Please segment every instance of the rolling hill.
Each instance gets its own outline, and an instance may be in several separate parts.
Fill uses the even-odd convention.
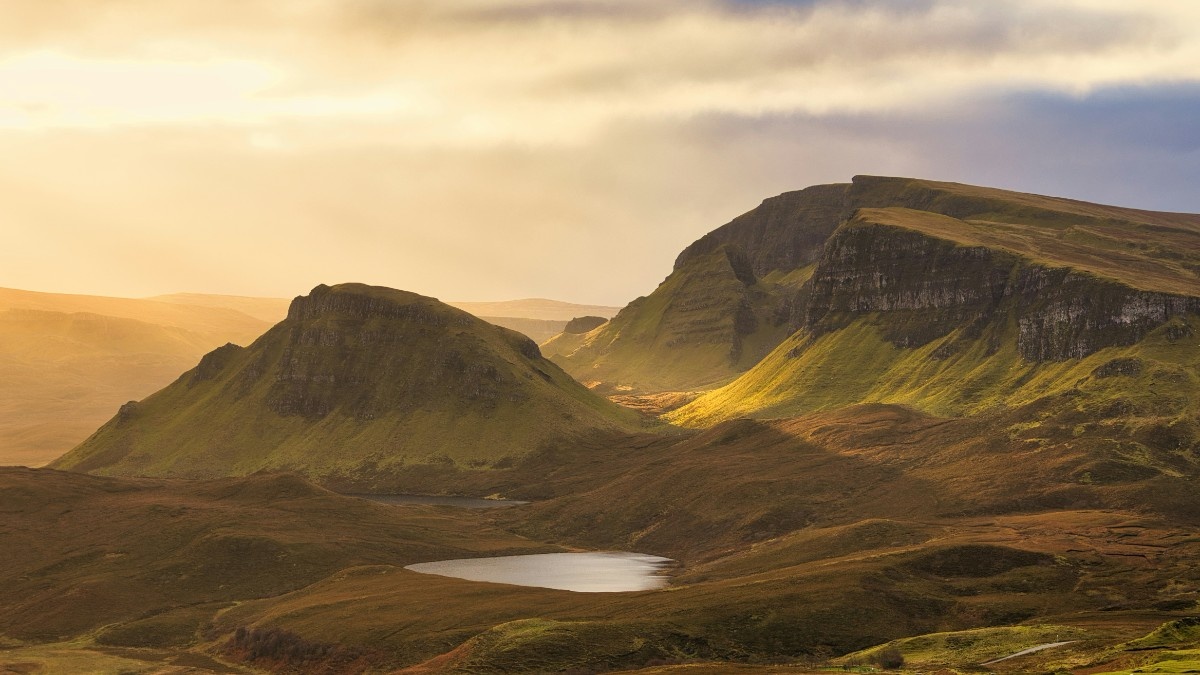
[[[271,325],[232,309],[132,299],[41,293],[0,288],[0,380],[6,385],[0,388],[0,464],[41,465],[63,454],[88,436],[124,402],[143,397],[170,382],[204,353],[227,342],[249,343]]]
[[[292,302],[287,318],[245,349],[231,344],[213,351],[167,388],[142,401],[124,406],[115,418],[52,466],[101,474],[196,477],[249,474],[263,469],[287,469],[325,480],[375,482],[387,476],[432,467],[484,468],[503,465],[539,449],[546,441],[602,431],[635,430],[643,424],[639,416],[594,395],[542,357],[533,341],[426,297],[385,288],[345,284],[319,287]]]

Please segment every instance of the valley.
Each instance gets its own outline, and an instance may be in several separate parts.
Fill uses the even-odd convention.
[[[570,318],[546,313],[528,320],[561,322],[558,334],[539,342],[430,297],[366,284],[320,285],[289,303],[279,320],[246,342],[208,347],[154,392],[126,405],[47,469],[0,468],[0,605],[0,671],[377,673],[606,672],[676,673],[873,671],[1059,673],[1183,672],[1200,664],[1200,281],[1200,218],[916,179],[864,176],[776,196],[687,246],[660,287],[614,313],[594,305]],[[281,306],[242,298],[239,311],[251,322]],[[556,303],[521,301],[531,313],[563,311]],[[578,585],[573,573],[631,585]],[[184,295],[190,312],[217,310]]]

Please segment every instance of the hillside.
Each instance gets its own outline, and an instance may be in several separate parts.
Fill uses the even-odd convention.
[[[6,553],[0,559],[0,666],[14,644],[53,642],[85,637],[100,646],[169,647],[189,645],[215,614],[241,601],[281,595],[316,582],[349,566],[381,564],[400,565],[449,557],[555,550],[494,529],[469,512],[450,514],[427,507],[393,507],[333,494],[291,475],[265,475],[197,482],[117,479],[45,470],[2,468],[0,472],[0,540]],[[98,672],[82,666],[74,672]]]
[[[926,344],[973,320],[980,331],[1001,299],[985,301],[983,293],[1004,294],[1005,275],[1016,270],[1044,270],[1014,281],[1026,285],[1006,291],[1013,302],[1026,302],[1046,286],[1067,282],[1061,298],[1100,293],[1109,304],[1088,313],[1073,358],[1110,344],[1128,345],[1171,317],[1189,313],[1187,298],[1200,296],[1200,216],[1143,211],[964,185],[902,178],[858,176],[849,184],[819,186],[780,195],[700,239],[681,253],[671,275],[650,296],[636,300],[595,333],[554,346],[554,359],[577,378],[604,391],[643,393],[708,389],[731,382],[778,346],[778,352],[732,394],[715,395],[672,418],[690,424],[707,423],[760,409],[744,392],[751,390],[773,400],[808,388],[811,383],[777,377],[783,354],[797,355],[798,335],[779,345],[799,328],[813,339],[873,311],[888,311],[888,342],[901,347]],[[1034,361],[1055,360],[1066,346],[1054,343],[1031,348],[1029,339],[1053,342],[1054,311],[1076,311],[1063,301],[1026,317],[1022,359],[1043,348]],[[877,272],[884,286],[871,308],[858,296],[876,289],[840,288]],[[928,315],[898,326],[902,311],[917,312],[937,308],[934,326],[919,325]],[[799,404],[770,414],[790,414],[812,408]],[[1123,301],[1137,317],[1126,323],[1121,317]],[[859,401],[854,394],[829,403],[844,405]],[[720,252],[738,264],[719,265]],[[959,292],[976,295],[959,300],[950,297]],[[881,374],[873,371],[860,374],[867,380]]]
[[[833,234],[793,309],[792,325],[800,328],[770,355],[737,380],[667,415],[680,424],[703,426],[744,415],[775,417],[869,401],[904,403],[939,414],[960,415],[1025,404],[1044,397],[1066,395],[1099,412],[1114,405],[1143,417],[1188,418],[1200,412],[1198,361],[1195,336],[1200,308],[1200,216],[1157,214],[986,190],[916,182],[898,201],[961,214],[957,217],[905,207],[861,208]],[[861,191],[875,199],[894,182],[870,178]]]
[[[128,400],[142,398],[170,382],[205,353],[226,342],[249,343],[270,325],[236,310],[118,298],[39,293],[0,288],[0,399],[0,463],[38,466],[56,458],[78,444],[112,415],[112,411]]]
[[[287,318],[247,348],[228,345],[212,352],[167,388],[140,402],[123,406],[118,415],[53,467],[101,474],[200,477],[248,474],[266,468],[285,468],[326,480],[371,483],[391,474],[419,471],[421,466],[483,468],[510,463],[553,439],[592,432],[639,428],[640,417],[592,394],[544,358],[530,339],[423,296],[385,288],[345,284],[332,287],[321,286],[293,301]]]
[[[842,214],[846,185],[818,186],[772,198],[688,247],[677,259],[673,271],[652,294],[632,301],[612,319],[580,338],[565,337],[547,345],[553,360],[579,380],[604,393],[646,393],[703,389],[723,384],[754,365],[789,334],[789,305],[797,287],[806,279],[826,237],[835,228]]]
[[[1142,459],[1120,456],[1112,441],[1129,439],[1119,427],[1092,427],[1076,436],[1071,414],[1048,417],[1037,428],[1023,425],[1033,410],[969,419],[936,418],[897,406],[871,405],[770,422],[734,421],[691,437],[591,438],[519,460],[508,469],[459,475],[458,488],[477,494],[500,491],[536,501],[528,506],[489,512],[491,521],[538,541],[599,550],[636,550],[679,559],[667,592],[591,594],[423,577],[392,566],[373,566],[333,575],[291,594],[244,603],[214,618],[214,633],[230,637],[240,628],[284,631],[310,642],[369,652],[398,666],[422,663],[427,672],[609,670],[692,658],[726,662],[711,672],[729,672],[729,662],[819,664],[823,659],[906,636],[991,627],[1008,638],[980,651],[993,657],[1037,644],[1028,640],[1059,631],[1086,640],[1072,656],[1085,664],[1195,607],[1198,508],[1195,464],[1188,455],[1160,447]],[[961,668],[988,658],[972,652],[953,662]]]

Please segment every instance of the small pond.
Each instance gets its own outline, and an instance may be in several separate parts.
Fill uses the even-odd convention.
[[[513,500],[476,498],[470,497],[426,495],[398,494],[346,494],[345,496],[356,497],[381,503],[407,505],[413,504],[451,506],[473,509],[489,509],[526,504],[529,502]]]
[[[406,569],[422,573],[472,580],[583,592],[617,592],[654,590],[666,585],[665,569],[675,561],[666,558],[644,554],[623,552],[583,552],[579,553],[561,553],[450,560],[409,565]]]

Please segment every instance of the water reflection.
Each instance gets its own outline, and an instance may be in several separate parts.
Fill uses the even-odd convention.
[[[623,552],[585,552],[581,553],[562,553],[450,560],[410,565],[405,568],[422,573],[472,580],[584,592],[614,592],[652,590],[666,586],[665,568],[672,563],[671,559],[644,554]]]

